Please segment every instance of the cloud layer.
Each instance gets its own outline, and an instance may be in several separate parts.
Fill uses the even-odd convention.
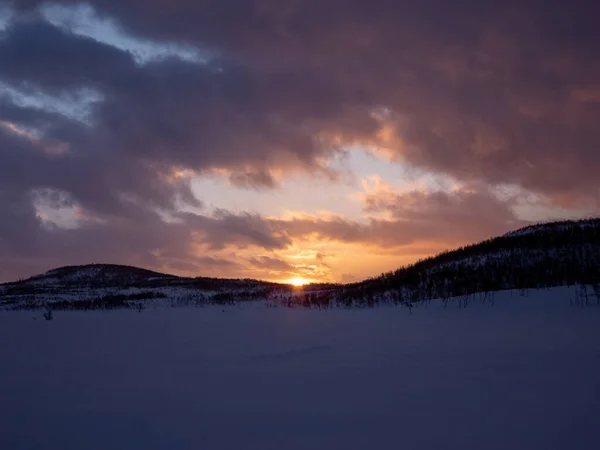
[[[595,18],[600,14],[598,2],[521,1],[491,2],[314,0],[296,1],[209,0],[201,2],[91,0],[88,7],[66,0],[47,3],[31,0],[8,3],[13,12],[0,34],[0,278],[5,280],[66,263],[121,262],[186,273],[277,278],[276,273],[341,279],[350,276],[340,262],[325,263],[315,256],[329,242],[339,255],[342,245],[367,247],[372,252],[410,252],[409,245],[440,249],[499,233],[523,223],[515,208],[527,195],[552,210],[571,213],[598,210],[600,152],[600,37]],[[363,192],[357,198],[364,214],[361,220],[341,216],[267,217],[252,211],[207,210],[206,203],[219,205],[219,198],[206,198],[191,189],[191,179],[215,173],[226,174],[229,185],[264,191],[276,189],[288,176],[318,177],[341,183],[331,161],[359,146],[386,157],[391,167],[454,180],[456,186],[442,189],[419,185],[397,190],[389,186]],[[135,39],[162,56],[144,60],[126,45]],[[291,251],[315,250],[311,260],[299,262],[289,258]],[[86,34],[81,11],[104,32]],[[195,49],[203,58],[185,58],[179,48]],[[522,194],[505,196],[497,194],[502,187]],[[373,174],[355,173],[357,180]],[[56,23],[56,13],[68,19]]]

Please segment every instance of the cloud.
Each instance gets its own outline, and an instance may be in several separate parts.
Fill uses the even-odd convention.
[[[591,0],[572,1],[567,14],[559,1],[458,1],[328,0],[281,1],[209,0],[202,2],[91,0],[93,20],[109,20],[123,33],[86,36],[66,22],[56,27],[37,8],[46,1],[21,0],[11,3],[14,11],[0,28],[0,247],[5,273],[20,274],[64,262],[102,260],[203,270],[192,248],[199,245],[213,253],[229,248],[255,248],[261,252],[282,251],[300,240],[312,239],[393,248],[434,240],[446,243],[469,242],[519,225],[513,211],[515,200],[500,200],[493,189],[509,184],[548,201],[545,207],[577,208],[597,201],[600,164],[600,110],[598,104],[600,34],[595,18],[600,15],[600,4]],[[366,221],[329,217],[266,218],[250,212],[203,211],[205,201],[218,206],[218,199],[196,198],[190,187],[190,178],[214,171],[226,173],[234,186],[257,190],[277,189],[290,173],[299,171],[316,176],[331,175],[330,163],[338,154],[360,146],[373,148],[401,167],[457,179],[458,190],[384,189],[362,193]],[[51,193],[43,200],[56,210],[56,192],[77,215],[77,229],[49,228],[39,206],[39,192]],[[125,35],[148,51],[172,43],[185,48],[203,49],[210,58],[184,58],[175,51],[142,61],[119,40]],[[59,0],[54,11],[79,5],[79,1]],[[198,214],[180,212],[181,202],[200,210]],[[203,260],[213,268],[226,261]]]
[[[296,270],[295,266],[292,265],[280,259],[267,256],[262,256],[250,259],[250,263],[254,266],[258,268],[263,269],[270,271],[281,272],[290,272]]]
[[[323,97],[334,95],[320,80],[293,74],[260,74],[250,68],[225,62],[215,66],[172,58],[138,66],[130,53],[81,35],[76,35],[40,19],[16,21],[5,31],[0,47],[0,58],[7,63],[0,68],[0,77],[10,85],[32,85],[45,92],[68,92],[83,88],[95,91],[104,99],[93,106],[93,126],[82,130],[49,127],[45,133],[85,148],[87,152],[111,153],[122,158],[145,158],[161,164],[186,166],[198,171],[213,168],[237,169],[232,181],[253,186],[274,186],[268,171],[269,167],[298,168],[319,168],[317,159],[334,151],[329,136],[348,126],[368,132],[375,125],[366,112],[359,116],[353,111],[345,111],[338,99],[335,109],[320,107]],[[306,121],[309,113],[315,116]]]
[[[270,172],[263,170],[257,170],[252,169],[248,170],[234,172],[230,175],[229,179],[235,186],[260,190],[261,189],[277,187],[277,182]]]
[[[81,87],[99,87],[114,83],[118,73],[135,69],[135,63],[129,54],[125,52],[87,37],[77,36],[60,29],[41,19],[26,19],[13,22],[1,35],[0,48],[0,57],[3,62],[1,73],[4,81],[15,84],[31,82],[50,90],[56,90]]]
[[[479,192],[471,190],[451,193],[410,191],[402,192],[369,193],[363,198],[365,210],[374,213],[385,212],[390,217],[382,218],[373,217],[366,221],[351,221],[339,216],[322,217],[306,215],[285,220],[246,213],[234,213],[220,210],[210,215],[176,213],[177,222],[164,222],[151,212],[134,214],[107,222],[100,222],[84,217],[77,229],[45,228],[29,198],[23,197],[0,197],[1,206],[10,220],[2,220],[0,247],[4,258],[0,263],[6,274],[12,260],[29,261],[28,273],[62,264],[74,264],[88,262],[118,262],[155,268],[167,271],[193,275],[244,274],[269,278],[270,273],[293,273],[320,278],[328,275],[333,264],[340,263],[335,253],[316,252],[313,260],[296,264],[275,256],[262,256],[236,261],[234,255],[242,250],[249,254],[267,250],[282,252],[315,242],[363,246],[365,252],[402,254],[420,243],[433,243],[440,249],[503,233],[521,224],[511,211],[511,203],[498,200],[488,191]],[[48,203],[57,207],[71,205],[70,201],[50,191]],[[246,260],[254,269],[242,267]]]
[[[204,216],[189,214],[183,214],[187,222],[196,232],[198,240],[214,250],[224,249],[228,244],[241,248],[246,248],[250,246],[255,246],[268,250],[283,249],[290,245],[291,241],[285,230],[276,223],[256,214],[246,213],[235,214],[224,210],[217,210],[213,216]]]
[[[312,239],[385,248],[398,248],[422,241],[446,244],[464,243],[497,235],[527,223],[517,218],[513,210],[515,198],[510,196],[502,199],[485,187],[470,186],[450,191],[395,191],[390,188],[367,192],[362,198],[364,210],[368,213],[386,213],[389,217],[372,216],[367,221],[353,221],[337,215],[317,216],[305,214],[287,219],[269,218],[247,213],[236,214],[226,211],[219,211],[213,216],[193,216],[189,220],[198,227],[201,241],[218,249],[231,245],[244,248],[253,246],[271,250],[284,250],[299,240]],[[278,264],[276,260],[265,257],[251,260],[256,266]],[[315,258],[322,266],[324,259],[335,255],[317,252]]]
[[[370,213],[378,213],[385,212],[391,216],[391,223],[395,225],[400,233],[418,240],[437,240],[449,242],[461,242],[495,236],[510,228],[518,228],[525,223],[515,216],[513,199],[501,200],[492,192],[484,188],[463,187],[453,191],[414,191],[396,192],[384,191],[380,193],[369,193],[363,196],[365,210]]]
[[[424,2],[314,0],[281,2],[229,0],[167,5],[162,2],[108,0],[90,3],[101,13],[114,18],[126,29],[152,40],[174,40],[215,50],[217,71],[184,64],[162,64],[128,75],[120,71],[113,102],[104,113],[120,126],[116,138],[138,148],[154,142],[144,152],[162,154],[161,142],[185,164],[225,165],[229,162],[260,165],[314,165],[317,157],[325,155],[337,142],[389,147],[401,159],[415,166],[466,178],[498,183],[515,183],[556,196],[566,192],[583,197],[597,194],[595,175],[599,160],[600,133],[595,125],[600,114],[590,101],[585,86],[597,84],[600,68],[595,62],[600,35],[592,18],[600,10],[596,1],[578,0],[566,15],[560,2],[529,1],[479,2],[431,0]],[[82,60],[75,51],[86,43],[63,45],[70,61]],[[92,68],[117,55],[105,53],[88,65]],[[373,112],[384,106],[388,117],[373,117]],[[28,40],[16,32],[13,47]],[[190,152],[187,144],[192,142],[206,151]],[[104,70],[98,70],[94,78],[112,77]],[[31,7],[39,2],[25,0],[19,7]],[[83,65],[68,76],[75,81]],[[115,67],[124,67],[132,62],[117,61]],[[44,78],[55,80],[51,70]],[[49,59],[57,54],[49,48]]]

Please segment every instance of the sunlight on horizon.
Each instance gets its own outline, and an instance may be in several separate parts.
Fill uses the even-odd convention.
[[[311,283],[311,281],[304,278],[299,277],[295,277],[286,281],[286,283],[290,284],[296,287],[301,287],[303,286]]]

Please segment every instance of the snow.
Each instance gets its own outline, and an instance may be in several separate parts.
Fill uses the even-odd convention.
[[[41,287],[46,288],[46,293],[37,292],[33,295],[27,294],[4,295],[0,296],[0,310],[26,304],[35,305],[40,308],[53,305],[58,302],[73,302],[98,299],[108,296],[130,296],[138,294],[148,294],[148,298],[141,301],[144,305],[153,305],[158,304],[170,306],[180,304],[192,304],[203,299],[209,299],[220,292],[219,291],[206,289],[199,289],[187,286],[130,287],[113,286],[105,287],[69,286],[63,287],[49,283],[40,284]],[[0,286],[0,295],[3,294],[4,287]],[[149,298],[156,295],[157,299]]]
[[[0,312],[0,448],[4,450],[205,449],[545,449],[600,449],[600,309],[593,298],[589,307],[571,306],[575,289],[559,288],[520,295],[516,292],[497,293],[493,305],[474,302],[465,308],[436,301],[408,308],[387,306],[370,309],[311,310],[279,307],[261,301],[226,307],[178,308],[156,307],[141,312],[125,311],[55,312],[53,321],[42,320],[41,311]]]
[[[533,225],[509,232],[503,235],[506,237],[513,237],[524,236],[541,232],[552,231],[557,231],[562,232],[578,228],[582,229],[589,228],[593,228],[598,226],[598,222],[597,219],[586,219],[575,222],[571,221],[549,223]]]

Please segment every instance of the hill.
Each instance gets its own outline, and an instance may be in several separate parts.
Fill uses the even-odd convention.
[[[389,301],[406,304],[437,298],[468,298],[474,294],[513,289],[535,289],[579,285],[585,287],[582,295],[588,296],[588,290],[600,300],[600,218],[577,221],[562,221],[529,226],[488,240],[449,251],[364,281],[345,285],[327,284],[308,285],[299,291],[287,285],[250,280],[207,278],[185,278],[134,267],[102,264],[64,267],[21,281],[0,285],[0,308],[87,308],[140,307],[151,299],[159,299],[171,305],[184,304],[224,303],[247,300],[268,299],[288,305],[327,307],[339,305],[352,306],[367,306]]]
[[[0,285],[0,308],[17,308],[88,309],[130,307],[137,308],[141,307],[141,302],[152,299],[161,299],[171,304],[229,303],[238,300],[246,300],[263,298],[274,290],[287,291],[292,288],[285,285],[246,279],[229,279],[202,277],[181,277],[130,266],[106,264],[94,264],[90,265],[60,267],[27,279]]]
[[[358,299],[374,301],[383,294],[400,301],[417,301],[438,298],[446,299],[451,297],[468,296],[476,293],[515,289],[535,289],[573,285],[592,286],[597,294],[600,281],[600,219],[546,223],[525,227],[495,238],[442,253],[377,277],[342,287],[339,301],[354,301]]]

